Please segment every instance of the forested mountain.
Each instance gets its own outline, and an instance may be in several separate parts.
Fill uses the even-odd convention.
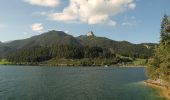
[[[30,38],[22,40],[18,40],[7,43],[5,45],[12,48],[19,49],[27,47],[26,48],[37,46],[44,46],[59,45],[80,45],[80,43],[72,36],[65,33],[61,31],[56,31],[52,30],[54,31],[50,31],[40,35],[34,36]]]
[[[140,57],[138,56],[145,58],[147,58],[151,56],[156,44],[152,43],[147,43],[137,44],[133,44],[129,42],[125,41],[116,41],[103,37],[90,36],[90,37],[88,36],[82,35],[76,38],[80,41],[80,42],[82,45],[87,46],[91,46],[91,47],[95,46],[105,48],[110,48],[110,49],[112,52],[120,54],[125,56],[136,57]]]
[[[4,45],[5,44],[0,44],[0,58],[3,58],[10,52],[14,50],[9,47]]]
[[[39,52],[41,56],[41,57],[45,56],[48,60],[57,57],[67,58],[67,56],[72,56],[68,58],[75,56],[77,58],[76,51],[78,55],[78,51],[74,48],[79,48],[79,50],[83,52],[83,56],[82,58],[88,55],[84,54],[84,53],[91,52],[92,54],[96,54],[101,57],[108,55],[108,54],[112,55],[117,55],[134,58],[147,58],[151,56],[154,48],[156,44],[146,44],[148,43],[142,44],[133,44],[126,41],[116,41],[103,37],[98,37],[93,34],[93,35],[83,35],[78,37],[74,37],[65,33],[61,31],[55,31],[53,30],[30,38],[21,40],[17,40],[6,43],[0,44],[0,56],[3,57],[9,57],[9,55],[13,55],[18,56],[15,54],[22,55],[26,55],[28,56],[35,53],[35,52]],[[62,55],[62,52],[66,52],[67,54],[64,53],[62,56],[58,56],[60,52]],[[102,49],[102,53],[100,55],[100,48]],[[42,52],[47,52],[44,56]],[[97,51],[94,51],[93,48],[96,48]],[[58,52],[55,55],[54,52]],[[38,56],[38,53],[34,54],[36,55]],[[49,53],[53,53],[54,54],[49,54]],[[28,58],[23,58],[26,59]],[[40,58],[43,59],[45,58]]]
[[[31,37],[31,38],[21,40],[17,40],[1,44],[0,45],[0,57],[3,57],[10,52],[15,51],[19,49],[25,48],[29,48],[37,46],[44,46],[42,47],[46,46],[59,45],[81,45],[77,39],[76,39],[72,36],[65,33],[61,31],[50,31],[48,32],[47,32],[43,34]]]

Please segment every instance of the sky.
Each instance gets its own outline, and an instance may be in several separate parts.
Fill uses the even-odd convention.
[[[64,31],[69,34],[74,36],[85,35],[89,31],[93,31],[96,36],[105,37],[115,40],[120,41],[128,41],[134,43],[158,43],[159,41],[160,26],[162,18],[165,13],[170,15],[170,0],[9,0],[0,0],[0,41],[7,42],[12,40],[23,39],[28,38],[32,36],[41,34],[50,30]]]

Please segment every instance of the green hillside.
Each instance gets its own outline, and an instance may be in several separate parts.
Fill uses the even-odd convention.
[[[53,31],[55,30],[44,33],[40,35],[34,36],[30,38],[22,40],[18,40],[7,43],[5,45],[9,47],[19,49],[27,47],[29,48],[30,47],[39,46],[43,46],[58,45],[80,45],[80,43],[72,36],[65,33],[61,31]]]
[[[36,36],[34,36],[30,38],[21,40],[17,40],[1,44],[0,45],[0,57],[5,57],[8,53],[18,50],[18,49],[29,48],[37,46],[41,46],[46,47],[44,46],[60,45],[73,45],[78,46],[76,45],[81,45],[77,39],[76,39],[72,36],[65,33],[61,31],[50,31]]]
[[[80,42],[82,45],[87,46],[92,46],[90,47],[96,46],[104,48],[109,48],[112,52],[120,54],[124,56],[136,57],[143,58],[147,58],[151,56],[154,48],[155,48],[156,44],[150,43],[134,44],[131,43],[126,41],[116,41],[103,37],[98,37],[94,36],[92,37],[84,36],[80,36],[76,38],[80,41]]]
[[[73,62],[80,65],[99,65],[106,64],[110,65],[115,64],[119,64],[132,63],[132,61],[139,58],[140,59],[147,59],[152,55],[154,47],[157,45],[155,44],[149,43],[135,44],[125,41],[116,41],[103,37],[98,37],[93,34],[93,32],[90,36],[86,35],[77,37],[74,37],[65,33],[61,31],[54,31],[54,30],[35,36],[31,37],[27,39],[11,41],[12,42],[2,43],[0,45],[0,57],[8,60],[16,64],[25,64],[30,63],[28,64],[34,63],[34,64],[46,62],[46,63],[50,63],[54,64],[58,61],[66,61],[60,59],[73,59],[69,61],[75,60]]]

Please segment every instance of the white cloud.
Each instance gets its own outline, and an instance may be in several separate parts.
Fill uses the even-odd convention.
[[[122,26],[135,26],[139,24],[141,22],[138,20],[137,19],[135,16],[124,16],[124,22],[121,23]]]
[[[39,15],[37,16],[42,15],[46,15],[48,13],[44,11],[40,11],[42,12],[33,12],[32,15],[37,15],[35,16]]]
[[[134,24],[135,23],[128,22],[124,22],[123,21],[122,26],[133,26]]]
[[[62,12],[51,13],[47,14],[48,18],[51,20],[59,21],[63,21],[66,22],[71,21],[75,22],[76,21],[91,24],[103,24],[112,25],[116,25],[116,22],[111,18],[114,16],[125,11],[134,9],[136,6],[134,2],[134,0],[70,0],[70,2],[68,6],[64,8]]]
[[[134,16],[129,16],[125,15],[124,18],[125,21],[131,20],[135,20],[137,18]]]
[[[60,1],[59,3],[59,0],[23,0],[26,2],[32,5],[35,5],[47,7],[54,7],[58,5],[59,5]]]
[[[36,23],[31,25],[32,30],[40,33],[43,32],[44,28],[42,24],[40,23]]]
[[[126,21],[121,24],[123,26],[134,26],[132,27],[137,26],[142,22],[140,20],[128,20],[130,21]]]
[[[132,9],[134,9],[136,6],[136,4],[132,3],[130,5],[129,3],[129,8]]]

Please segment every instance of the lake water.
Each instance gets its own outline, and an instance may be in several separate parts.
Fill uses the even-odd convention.
[[[49,67],[27,66],[6,66],[0,65],[0,100],[164,100],[163,98],[159,97],[158,93],[152,88],[144,85],[139,82],[147,79],[144,73],[144,68],[118,68],[84,67]]]

